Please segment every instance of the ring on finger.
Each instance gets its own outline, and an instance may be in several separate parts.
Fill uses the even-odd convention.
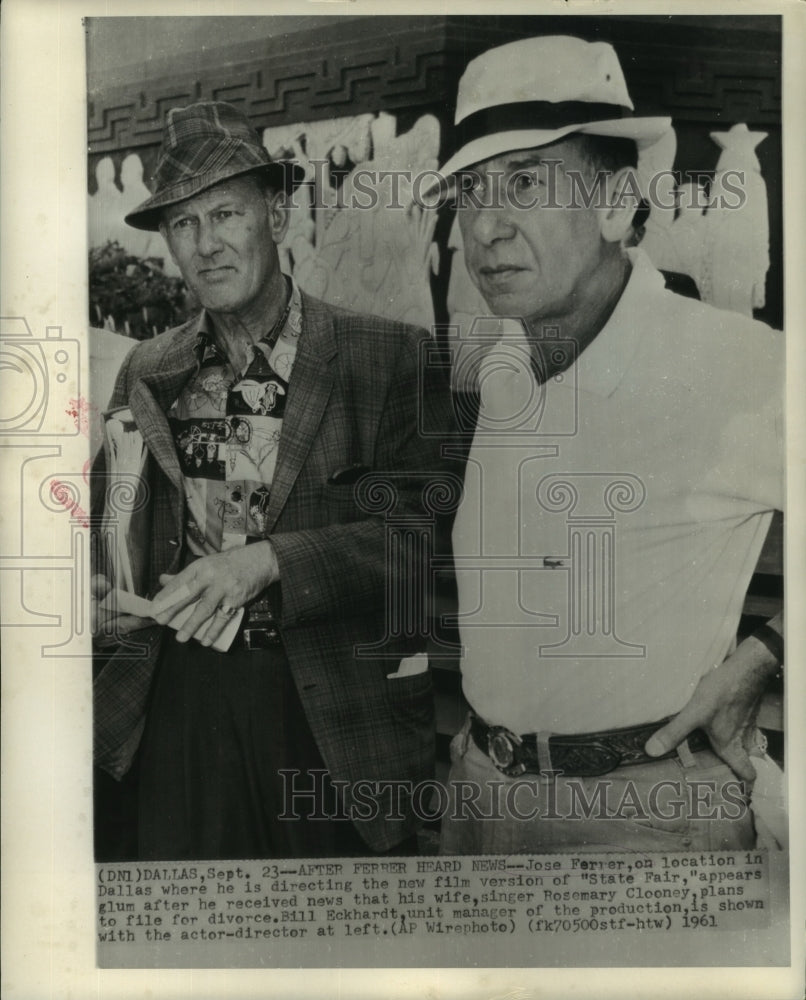
[[[216,610],[216,614],[226,618],[232,618],[236,614],[238,609],[234,607],[224,604],[220,604]]]

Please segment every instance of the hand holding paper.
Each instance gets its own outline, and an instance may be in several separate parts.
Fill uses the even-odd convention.
[[[155,601],[149,601],[122,590],[109,591],[104,601],[99,605],[99,610],[126,616],[126,620],[132,620],[145,624],[142,619],[155,619]],[[222,652],[229,648],[237,633],[244,614],[242,607],[235,615],[227,620],[225,626],[210,645]],[[163,623],[174,629],[179,630],[185,625],[197,606],[198,602],[186,604],[172,617]],[[208,617],[194,635],[203,636],[212,621]]]
[[[159,578],[164,588],[154,597],[151,610],[159,624],[173,624],[179,612],[189,607],[189,615],[178,628],[177,641],[184,642],[194,636],[203,646],[216,645],[220,635],[228,632],[230,622],[234,619],[220,611],[224,608],[241,609],[268,586],[279,579],[279,568],[274,550],[269,541],[266,540],[200,558],[189,565],[175,576],[164,574]]]
[[[108,578],[102,574],[95,574],[91,579],[91,630],[94,642],[101,648],[118,643],[121,637],[148,625],[152,622],[134,613],[125,613],[122,607],[123,602],[118,599],[118,595],[126,592],[114,590]]]

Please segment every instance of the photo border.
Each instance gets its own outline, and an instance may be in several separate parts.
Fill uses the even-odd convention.
[[[531,996],[655,997],[796,997],[803,981],[803,793],[804,729],[798,708],[806,702],[803,672],[795,669],[787,676],[786,759],[791,801],[791,963],[790,968],[385,970],[380,991],[378,970],[97,970],[95,963],[95,903],[91,837],[90,695],[89,638],[84,636],[62,656],[44,660],[38,654],[41,638],[8,622],[3,633],[3,979],[5,996],[29,1000],[50,996],[158,997],[301,997],[343,994],[353,997],[459,996],[525,1000]],[[3,10],[2,55],[2,316],[26,319],[34,339],[78,341],[80,361],[66,386],[78,399],[88,383],[86,299],[86,114],[83,16],[218,14],[215,2],[159,3],[7,0]],[[784,251],[786,327],[797,332],[806,318],[804,254],[806,135],[802,98],[806,88],[806,4],[793,0],[765,4],[681,2],[665,8],[677,14],[780,13],[784,16]],[[788,454],[786,556],[789,648],[803,650],[806,622],[800,614],[806,579],[803,503],[806,492],[806,447],[802,398],[806,375],[806,347],[791,336],[787,344]],[[87,441],[59,414],[35,436],[0,440],[8,470],[26,446],[54,453],[54,468],[78,476],[88,457]],[[19,540],[21,558],[48,558],[25,547],[35,532],[54,539],[55,510],[21,511],[20,483],[3,476],[3,552]],[[444,3],[377,3],[360,0],[325,0],[297,5],[293,12],[324,14],[446,13]],[[61,602],[63,545],[54,543],[50,570],[37,575],[37,584],[56,608]],[[528,14],[602,14],[598,4],[530,3]],[[289,14],[289,4],[240,1],[229,6],[232,14]],[[605,6],[608,13],[662,13],[657,4],[612,1]],[[456,3],[450,13],[484,13],[489,4]],[[521,3],[495,4],[496,13],[525,13]],[[81,570],[86,594],[88,560]]]

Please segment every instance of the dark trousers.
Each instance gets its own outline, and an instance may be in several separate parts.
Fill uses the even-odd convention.
[[[181,645],[169,638],[157,670],[139,761],[138,820],[138,857],[142,860],[227,859],[361,856],[371,853],[351,821],[333,817],[338,802],[327,774],[317,776],[322,801],[290,796],[291,780],[282,770],[302,772],[294,777],[296,787],[314,787],[310,773],[327,770],[310,731],[282,645],[259,651],[235,649],[223,655],[193,642]],[[415,836],[388,853],[405,855],[417,852]],[[281,817],[294,812],[294,819]]]

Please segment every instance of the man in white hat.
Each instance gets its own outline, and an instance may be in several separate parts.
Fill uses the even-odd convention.
[[[134,856],[144,859],[299,857],[417,851],[412,789],[432,775],[434,760],[434,704],[424,647],[429,623],[407,596],[429,587],[430,568],[423,537],[411,558],[389,565],[387,507],[427,534],[436,516],[427,508],[429,488],[443,479],[438,437],[418,434],[418,417],[447,432],[451,421],[450,391],[434,373],[419,374],[419,344],[428,335],[410,326],[339,310],[308,296],[280,268],[278,249],[288,227],[287,193],[295,182],[291,165],[272,161],[244,113],[224,102],[204,102],[168,112],[152,196],[126,217],[135,228],[160,232],[202,311],[184,324],[132,349],[118,376],[109,406],[138,430],[147,450],[146,482],[150,522],[132,559],[145,567],[142,598],[151,598],[149,622],[118,647],[95,679],[96,763],[119,780],[135,762],[139,781]],[[104,500],[103,464],[94,469],[93,485]],[[114,514],[115,494],[109,487],[106,506]]]
[[[634,242],[644,182],[638,169],[644,152],[668,133],[670,119],[635,117],[618,58],[612,47],[565,36],[521,40],[487,52],[470,63],[459,85],[456,120],[457,150],[442,169],[455,191],[467,270],[500,324],[500,340],[479,363],[480,406],[454,538],[459,588],[463,686],[472,714],[452,743],[451,806],[443,820],[443,852],[476,854],[586,850],[681,850],[749,847],[755,838],[745,784],[753,781],[754,719],[761,693],[783,657],[779,620],[734,647],[742,602],[774,510],[782,506],[782,336],[761,324],[673,294]]]

